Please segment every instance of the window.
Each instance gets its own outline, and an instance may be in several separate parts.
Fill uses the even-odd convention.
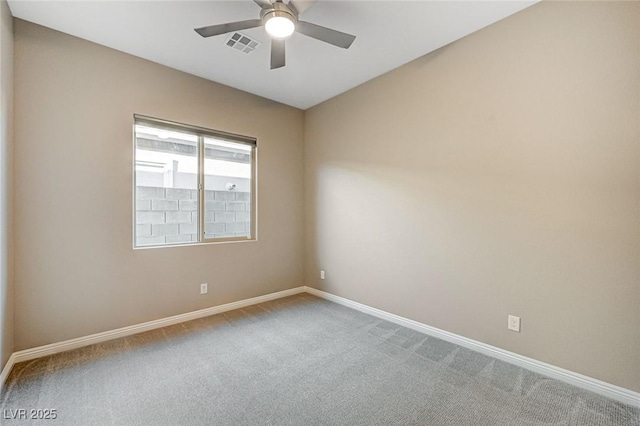
[[[252,138],[149,118],[136,115],[134,129],[135,148],[134,159],[135,212],[134,247],[161,246],[213,242],[254,240],[256,236],[255,199],[256,140]]]

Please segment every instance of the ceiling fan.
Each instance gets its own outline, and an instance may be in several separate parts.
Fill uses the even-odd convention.
[[[296,31],[307,36],[347,50],[356,38],[355,36],[298,19],[300,13],[292,1],[285,3],[281,0],[275,0],[272,4],[271,0],[253,0],[261,7],[260,19],[255,19],[215,25],[195,29],[195,31],[203,37],[207,37],[264,26],[267,32],[271,37],[271,70],[285,66],[285,40]],[[307,4],[311,2],[305,1],[300,4]]]

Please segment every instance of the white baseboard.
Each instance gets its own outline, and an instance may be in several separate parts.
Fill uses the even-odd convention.
[[[354,309],[362,312],[458,345],[526,369],[581,388],[632,406],[640,407],[640,393],[636,392],[561,368],[496,347],[458,335],[397,315],[310,287],[306,287],[305,291],[310,294]]]
[[[0,387],[1,389],[4,385],[12,369],[16,362],[15,359],[15,353],[12,353],[5,365],[0,374]]]
[[[636,392],[567,370],[452,333],[406,318],[310,287],[299,287],[209,308],[130,326],[65,341],[16,352],[12,354],[0,374],[0,387],[3,387],[12,368],[17,363],[106,341],[168,326],[237,309],[301,293],[306,292],[313,295],[438,338],[544,375],[630,405],[640,407],[640,393]]]
[[[13,366],[17,363],[90,345],[136,334],[188,321],[221,313],[273,300],[305,292],[306,286],[299,287],[226,304],[152,321],[77,338],[20,351],[13,353],[4,367],[0,376],[0,386],[3,386]]]

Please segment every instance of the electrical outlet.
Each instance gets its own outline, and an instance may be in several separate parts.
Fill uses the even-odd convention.
[[[325,272],[326,271],[322,270],[320,272],[320,279],[323,280],[325,279]]]
[[[520,332],[520,317],[511,315],[508,315],[508,329],[516,332]]]
[[[204,294],[208,293],[208,285],[207,283],[203,283],[201,284],[200,285],[200,294]]]

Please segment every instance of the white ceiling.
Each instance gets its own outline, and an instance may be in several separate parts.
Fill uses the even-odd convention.
[[[301,15],[300,19],[356,35],[356,40],[348,51],[296,34],[287,40],[286,68],[269,70],[269,40],[262,27],[241,32],[264,43],[254,52],[247,55],[224,45],[225,36],[203,38],[194,32],[194,28],[227,22],[259,18],[260,9],[252,0],[219,1],[56,1],[8,0],[14,17],[36,23],[189,73],[302,109],[311,107],[532,5],[537,1],[378,1],[356,0],[344,1],[320,0]]]

